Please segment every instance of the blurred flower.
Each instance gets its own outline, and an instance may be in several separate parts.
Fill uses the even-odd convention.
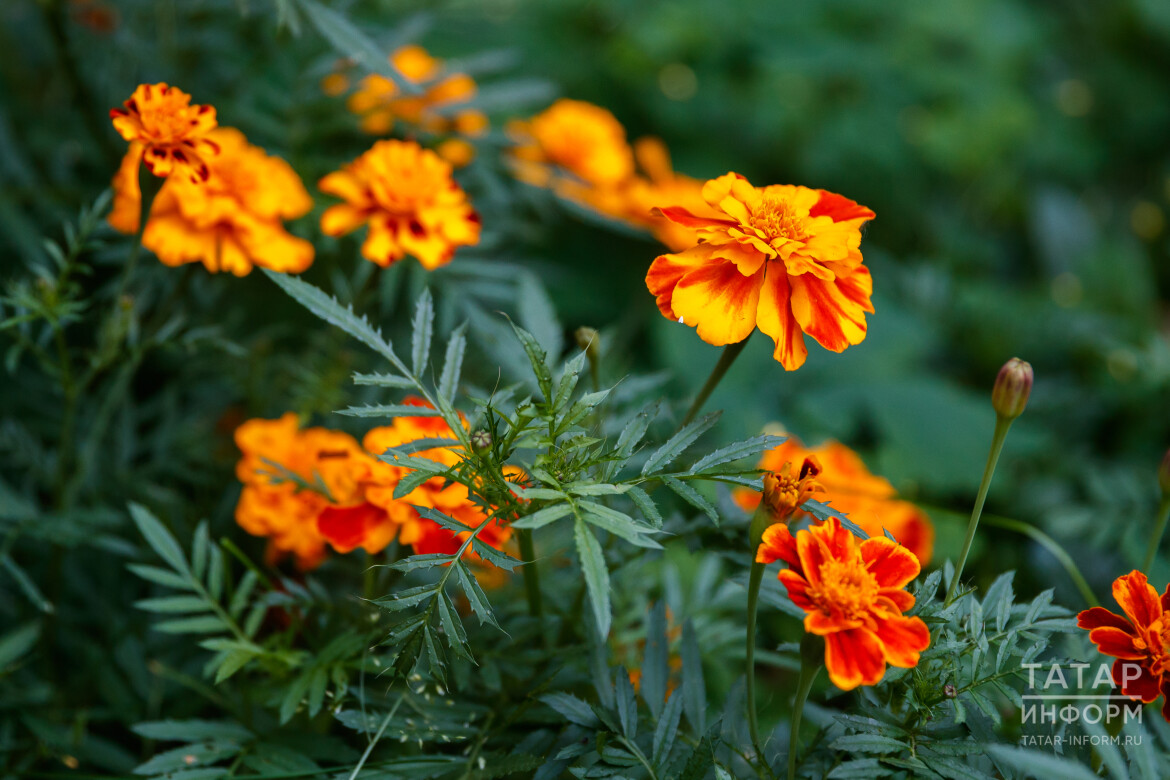
[[[174,266],[201,261],[210,272],[228,271],[240,277],[249,273],[254,264],[280,272],[301,272],[311,265],[315,251],[310,243],[285,231],[282,221],[302,216],[312,208],[312,200],[295,172],[284,160],[267,155],[261,148],[249,144],[239,130],[224,127],[211,132],[210,139],[221,151],[209,160],[209,177],[201,184],[180,176],[166,180],[154,201],[143,238],[143,245],[155,253],[163,264]],[[137,233],[142,199],[138,179],[139,150],[135,142],[125,157],[113,181],[116,200],[108,221],[117,231]]]
[[[191,96],[177,88],[161,82],[156,84],[140,84],[120,108],[109,109],[113,126],[124,139],[137,144],[139,156],[153,175],[165,178],[174,170],[181,170],[195,182],[206,181],[210,174],[207,160],[215,156],[219,150],[215,141],[207,136],[217,127],[215,108],[209,105],[190,105]]]
[[[825,664],[831,681],[842,690],[879,683],[888,664],[905,668],[914,667],[931,640],[928,629],[922,619],[902,615],[915,604],[915,597],[902,589],[920,573],[919,561],[908,550],[885,537],[874,537],[861,542],[834,517],[824,524],[801,531],[794,537],[786,524],[776,523],[766,530],[756,558],[761,564],[781,560],[789,566],[778,574],[794,604],[806,611],[805,631],[825,638]]]
[[[1008,420],[1013,420],[1021,415],[1025,410],[1033,384],[1033,370],[1030,364],[1017,358],[1011,358],[1000,370],[992,390],[992,404],[998,415]]]
[[[96,0],[70,0],[70,9],[72,18],[78,23],[96,33],[107,34],[114,32],[120,24],[120,16],[118,10],[110,4]]]
[[[551,186],[564,174],[569,174],[576,182],[602,192],[626,182],[634,173],[634,157],[626,139],[625,129],[609,110],[583,101],[560,99],[543,112],[528,120],[516,120],[509,124],[509,132],[518,144],[512,151],[517,177],[528,183],[540,186]]]
[[[341,95],[349,89],[349,79],[345,74],[336,72],[325,75],[321,80],[320,85],[322,90],[327,96],[334,97]]]
[[[352,503],[361,498],[353,467],[367,457],[354,439],[346,434],[321,428],[300,429],[296,415],[290,412],[275,420],[253,419],[242,424],[235,432],[235,441],[242,455],[237,465],[237,476],[244,485],[236,510],[236,520],[245,531],[256,536],[268,537],[271,559],[293,554],[300,569],[316,568],[325,558],[325,538],[317,529],[317,517],[331,502]],[[291,476],[320,489],[313,489],[297,483]]]
[[[408,45],[390,54],[389,61],[408,83],[426,86],[420,94],[405,94],[394,81],[378,74],[370,74],[363,78],[347,102],[348,109],[361,117],[360,123],[363,131],[381,136],[390,133],[397,118],[431,134],[455,132],[473,136],[482,135],[488,128],[487,118],[482,112],[469,108],[455,110],[455,106],[468,102],[475,96],[477,88],[474,80],[466,74],[446,74],[442,60],[433,57],[420,46]],[[340,94],[347,86],[334,82],[323,86],[329,94]]]
[[[807,355],[803,334],[807,334],[826,348],[838,352],[863,341],[866,334],[865,314],[874,312],[870,299],[872,281],[859,249],[863,224],[874,217],[874,212],[840,195],[799,186],[779,185],[756,188],[741,176],[732,172],[705,184],[701,196],[720,217],[699,216],[678,205],[660,209],[670,221],[693,230],[693,247],[680,253],[659,256],[651,266],[645,281],[664,316],[697,327],[699,336],[713,346],[744,341],[757,326],[775,341],[774,357],[789,371],[802,366]]]
[[[450,138],[438,144],[435,149],[436,153],[455,168],[461,168],[471,163],[475,159],[476,149],[471,143],[459,138]]]
[[[638,166],[645,175],[633,177],[625,191],[624,216],[631,222],[650,230],[656,238],[672,251],[679,252],[695,245],[694,230],[667,219],[659,209],[670,206],[681,206],[693,214],[705,217],[716,217],[720,216],[702,197],[704,181],[674,172],[668,150],[660,139],[647,137],[635,141],[634,152]]]
[[[1170,585],[1160,597],[1142,572],[1136,570],[1115,579],[1111,591],[1124,616],[1118,615],[1102,607],[1095,607],[1078,613],[1078,627],[1089,630],[1089,638],[1103,654],[1116,658],[1112,671],[1113,682],[1120,688],[1123,695],[1141,699],[1143,703],[1150,703],[1164,695],[1162,715],[1170,722]]]
[[[362,256],[385,268],[410,253],[429,270],[449,263],[457,247],[479,243],[480,218],[467,200],[466,194],[453,179],[451,166],[432,151],[421,148],[417,143],[394,140],[376,142],[373,147],[341,170],[325,176],[318,185],[323,192],[341,197],[347,203],[331,206],[321,217],[321,229],[328,235],[340,237],[368,223],[368,234],[362,246]]]
[[[848,447],[835,441],[829,441],[816,448],[806,448],[796,436],[790,436],[783,443],[764,454],[759,467],[772,472],[811,457],[822,467],[815,481],[824,491],[814,498],[830,504],[832,508],[844,514],[871,537],[881,537],[887,531],[919,559],[923,566],[929,563],[933,553],[934,529],[929,517],[914,504],[897,498],[895,489],[888,480],[872,474],[858,455]],[[733,493],[734,501],[746,511],[754,511],[761,499],[760,493],[747,488],[737,488]],[[795,515],[798,519],[809,515],[799,509]],[[811,496],[806,496],[798,500],[798,505]]]

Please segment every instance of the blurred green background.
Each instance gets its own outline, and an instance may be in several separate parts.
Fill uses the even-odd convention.
[[[485,243],[433,278],[458,296],[461,263],[508,263],[534,269],[548,286],[567,331],[583,323],[604,329],[610,374],[663,369],[683,396],[699,387],[719,352],[657,313],[641,279],[659,249],[650,239],[607,228],[507,179],[497,155],[507,118],[532,114],[560,94],[609,107],[634,136],[664,138],[678,170],[702,178],[736,170],[757,184],[796,183],[838,191],[876,210],[862,246],[876,282],[867,341],[838,356],[813,347],[805,368],[785,374],[758,333],[717,392],[711,405],[727,409],[719,435],[738,438],[778,422],[810,442],[834,436],[857,448],[908,497],[928,507],[940,528],[937,561],[954,552],[979,478],[994,419],[987,397],[999,365],[1014,355],[1032,362],[1037,382],[1028,411],[1013,429],[987,511],[1043,527],[1072,552],[1099,593],[1141,559],[1158,500],[1155,469],[1170,440],[1170,271],[1166,215],[1170,202],[1170,5],[1160,0],[1079,1],[945,0],[928,4],[841,0],[813,3],[494,0],[439,3],[370,1],[332,4],[388,49],[411,39],[469,66],[494,129],[462,179],[485,216]],[[339,57],[286,3],[263,0],[9,0],[0,7],[0,276],[17,280],[44,257],[40,241],[106,187],[124,147],[105,117],[141,81],[166,80],[217,107],[221,121],[292,162],[323,208],[312,182],[369,146],[342,103],[318,88]],[[87,500],[137,491],[227,523],[235,494],[230,420],[291,409],[323,415],[353,399],[344,378],[364,354],[315,325],[311,339],[290,326],[295,310],[259,273],[242,280],[187,268],[189,316],[215,324],[213,335],[161,351],[144,362],[129,386],[144,410],[99,444],[122,479],[86,487]],[[9,372],[3,398],[2,469],[18,483],[35,464],[26,442],[51,426],[54,404],[28,379]],[[1057,588],[1059,600],[1076,607],[1080,599],[1052,558],[1017,535],[989,528],[971,573],[979,583],[1008,568],[1021,568],[1021,589]],[[321,239],[310,216],[293,228],[319,246],[310,278],[344,297],[370,271],[352,240]],[[412,260],[383,274],[374,314],[388,324],[402,321],[405,291],[425,282]],[[98,288],[115,276],[124,243],[110,234],[106,270],[83,283]],[[169,438],[133,442],[133,433],[166,420]],[[152,265],[159,297],[173,271]],[[1150,579],[1165,582],[1170,566],[1162,555]]]

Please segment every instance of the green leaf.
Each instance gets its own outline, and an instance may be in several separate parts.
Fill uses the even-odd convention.
[[[601,548],[596,538],[582,519],[578,518],[575,523],[574,532],[576,545],[599,634],[604,638],[608,636],[611,623],[610,598],[609,593],[610,584],[608,571]]]
[[[440,592],[438,602],[438,609],[441,625],[448,644],[456,654],[469,661],[473,660],[467,641],[466,633],[449,598],[445,592]]]
[[[138,576],[151,582],[167,587],[184,590],[195,591],[195,584],[190,580],[172,572],[158,567],[138,564],[129,564],[128,568]]]
[[[165,720],[138,723],[131,727],[132,731],[145,738],[162,741],[173,741],[191,743],[217,739],[246,741],[252,738],[251,732],[239,724],[229,721],[189,720]]]
[[[205,520],[197,525],[193,538],[191,559],[193,575],[196,580],[202,582],[205,576],[209,553],[210,541],[207,524]]]
[[[1030,750],[1015,746],[996,744],[989,744],[981,747],[997,764],[1004,765],[1039,778],[1060,778],[1064,780],[1097,780],[1097,775],[1084,766],[1074,761],[1049,753]]]
[[[392,80],[405,95],[416,95],[420,93],[419,86],[406,78],[390,63],[386,52],[342,15],[321,5],[315,0],[298,0],[299,6],[308,20],[327,41],[343,56],[354,60],[365,69]]]
[[[658,721],[654,735],[652,764],[661,765],[665,758],[669,756],[677,735],[681,714],[683,710],[682,696],[672,696],[667,701]]]
[[[655,529],[638,524],[629,516],[605,506],[587,501],[581,501],[579,505],[584,514],[585,518],[590,524],[609,532],[637,546],[652,549],[662,549],[662,545],[646,535],[656,533]]]
[[[436,476],[431,472],[418,470],[414,470],[399,480],[394,489],[393,496],[396,499],[402,499],[408,495],[421,485]]]
[[[517,288],[518,319],[522,326],[531,333],[544,352],[556,359],[564,349],[563,329],[556,315],[555,309],[545,289],[533,273],[522,273],[519,278]]]
[[[565,494],[560,491],[546,488],[526,488],[512,482],[508,482],[508,488],[517,496],[529,500],[566,500]]]
[[[178,573],[190,578],[191,572],[181,547],[175,539],[162,523],[142,505],[135,503],[129,505],[131,516],[151,548]]]
[[[720,413],[716,412],[707,415],[685,426],[654,452],[646,462],[641,471],[642,476],[654,473],[666,466],[683,452],[718,421]]]
[[[434,326],[434,311],[433,300],[429,290],[424,288],[416,304],[416,310],[412,325],[412,364],[413,372],[416,377],[422,377],[429,358]]]
[[[514,323],[510,323],[514,332],[524,349],[528,357],[536,379],[538,387],[546,402],[552,402],[552,376],[547,364],[546,353],[532,334]]]
[[[583,351],[565,363],[552,404],[555,411],[563,408],[570,398],[579,380],[580,374],[583,370],[587,355]]]
[[[707,700],[701,653],[692,621],[688,618],[684,623],[682,630],[680,652],[682,663],[682,693],[686,715],[695,733],[702,734],[706,727],[706,712]]]
[[[481,624],[489,624],[499,629],[499,627],[489,602],[475,578],[470,574],[462,561],[458,561],[454,564],[462,587],[468,599],[470,606],[479,619]]]
[[[229,630],[229,626],[219,617],[209,615],[205,616],[178,619],[157,623],[152,626],[155,630],[165,633],[175,634],[206,633],[212,633],[225,632]]]
[[[41,635],[41,626],[39,622],[34,621],[25,624],[0,636],[0,674],[5,671],[33,648]]]
[[[288,294],[320,319],[341,329],[388,359],[404,375],[408,370],[394,351],[390,342],[382,337],[381,332],[372,326],[365,317],[355,314],[351,307],[344,307],[337,301],[316,287],[292,276],[263,269],[261,270]],[[310,6],[320,12],[335,16],[334,12],[328,11],[310,0],[300,0],[308,12]],[[383,53],[373,59],[386,60]],[[346,55],[353,56],[357,51],[346,51]]]
[[[638,508],[647,521],[654,527],[660,529],[663,525],[663,519],[657,508],[655,503],[646,491],[639,487],[632,487],[628,492],[630,498]]]
[[[372,418],[425,417],[437,417],[442,415],[440,410],[422,406],[395,404],[351,406],[343,410],[337,410],[337,414],[355,417]]]
[[[540,528],[571,513],[572,507],[566,503],[561,503],[548,506],[533,513],[522,517],[512,522],[511,527],[517,529],[535,529]]]
[[[7,553],[0,557],[0,564],[13,578],[27,599],[42,613],[51,614],[55,611],[53,604],[46,599],[34,581]]]
[[[136,608],[151,612],[164,613],[180,613],[205,612],[213,609],[214,605],[199,596],[188,596],[178,595],[174,596],[139,600],[133,604]]]
[[[725,446],[710,453],[699,460],[690,468],[690,473],[697,473],[721,465],[748,457],[753,457],[784,442],[786,437],[765,434]]]
[[[647,622],[646,641],[642,667],[641,694],[656,719],[661,717],[666,696],[669,671],[667,663],[668,650],[667,646],[665,602],[659,599],[650,610]]]
[[[229,613],[233,619],[238,619],[246,607],[251,595],[259,581],[259,577],[256,571],[250,569],[244,573],[233,594],[229,607]]]
[[[358,386],[371,386],[386,387],[398,389],[414,389],[416,385],[415,381],[411,378],[384,373],[354,373],[353,378],[353,383]]]
[[[448,563],[450,562],[452,556],[445,554],[417,554],[385,565],[385,568],[404,572],[411,571],[421,568],[428,568]]]
[[[873,734],[853,734],[840,737],[833,741],[830,746],[834,749],[850,753],[870,753],[879,754],[900,753],[906,751],[906,746],[902,741],[889,737]]]
[[[623,735],[631,740],[636,737],[638,724],[637,704],[634,691],[628,674],[625,668],[619,666],[617,670],[616,693],[615,703]]]
[[[580,496],[591,496],[620,495],[628,492],[634,487],[630,485],[596,484],[589,483],[583,484],[574,484],[566,485],[565,489],[572,494]]]
[[[600,722],[591,708],[583,701],[567,693],[557,692],[539,696],[540,700],[571,722],[583,727],[595,729],[600,727]]]
[[[443,368],[440,378],[438,389],[439,395],[450,402],[454,397],[461,374],[462,363],[466,348],[466,334],[467,324],[463,323],[453,333],[448,341]]]
[[[500,568],[511,571],[522,564],[523,562],[495,548],[483,541],[479,537],[474,537],[472,543],[472,550],[487,562]]]
[[[663,482],[674,492],[696,508],[708,515],[717,526],[721,523],[717,510],[693,488],[687,484],[673,477],[663,477]]]

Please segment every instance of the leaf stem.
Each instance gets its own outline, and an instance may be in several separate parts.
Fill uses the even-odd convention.
[[[1052,554],[1064,568],[1086,602],[1091,607],[1100,605],[1098,601],[1073,559],[1060,545],[1057,541],[1039,529],[1022,521],[991,515],[985,515],[982,521],[993,526],[1015,531],[1032,539],[1042,546]]]
[[[729,368],[746,346],[748,339],[746,338],[742,341],[725,346],[719,360],[691,405],[679,427],[684,427],[696,418],[707,400]]]
[[[380,726],[375,736],[367,747],[349,776],[349,780],[355,780],[375,747],[380,740],[383,734],[389,725],[398,708],[406,697],[404,692],[387,713]]]
[[[821,663],[810,660],[811,653],[806,651],[806,646],[819,638],[807,633],[802,641],[802,661],[797,692],[791,718],[787,768],[787,780],[794,780],[797,764],[797,752],[799,741],[799,732],[802,720],[803,710],[814,681],[821,668]]]
[[[974,507],[969,522],[965,541],[944,604],[949,606],[955,595],[977,529],[984,504],[1008,430],[1013,420],[998,415],[991,446]]]
[[[524,563],[522,568],[529,610],[530,614],[541,623],[543,616],[543,607],[539,581],[539,573],[537,567],[531,529],[517,529],[521,559]]]
[[[1160,505],[1158,518],[1150,538],[1146,555],[1141,571],[1148,573],[1153,564],[1170,516],[1170,496],[1165,496]]]
[[[770,524],[771,517],[762,504],[754,513],[749,532],[749,552],[751,564],[747,597],[747,622],[745,655],[746,699],[747,717],[750,737],[756,753],[762,760],[763,754],[759,736],[758,717],[755,695],[755,659],[756,629],[759,593],[766,565],[755,560],[757,550],[761,542],[764,531]]]

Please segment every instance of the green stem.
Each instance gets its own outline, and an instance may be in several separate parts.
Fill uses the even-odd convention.
[[[1042,546],[1052,554],[1064,568],[1086,602],[1090,607],[1098,606],[1099,602],[1071,556],[1061,547],[1057,541],[1040,530],[1029,524],[1018,520],[990,515],[985,515],[982,522],[992,526],[1014,531],[1029,537]]]
[[[794,780],[797,766],[797,753],[799,742],[799,732],[802,720],[803,710],[814,681],[821,667],[820,662],[812,662],[809,657],[812,653],[806,652],[805,645],[820,638],[807,633],[802,641],[802,661],[796,697],[793,707],[791,719],[787,769],[787,780]]]
[[[539,574],[535,560],[535,553],[531,529],[517,529],[521,558],[524,563],[522,568],[530,615],[542,621],[543,613],[543,607],[539,581]]]
[[[390,723],[396,711],[403,701],[405,697],[405,693],[398,698],[393,707],[387,713],[380,726],[378,731],[365,750],[349,777],[349,780],[355,780]]]
[[[693,402],[682,422],[680,428],[687,425],[695,418],[728,369],[746,346],[748,339],[725,346],[719,360]]]
[[[1170,516],[1170,496],[1166,496],[1162,500],[1159,511],[1159,515],[1149,541],[1146,556],[1141,571],[1148,573],[1154,561]]]
[[[984,504],[1008,430],[1012,421],[997,415],[997,419],[990,451],[968,527],[964,545],[944,603],[948,605],[952,602],[962,575],[979,522]]]
[[[747,624],[745,654],[746,699],[747,717],[751,742],[758,756],[763,760],[763,752],[759,736],[758,717],[755,694],[755,660],[756,630],[759,593],[766,565],[755,560],[757,551],[762,540],[763,533],[771,523],[772,517],[762,504],[754,513],[749,530],[749,551],[751,562],[747,599]]]

